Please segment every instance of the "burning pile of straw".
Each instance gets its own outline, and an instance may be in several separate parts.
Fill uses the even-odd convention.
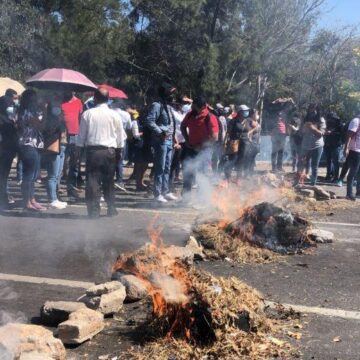
[[[135,359],[139,360],[152,359],[156,360],[173,359],[179,360],[196,359],[255,359],[259,360],[280,357],[290,358],[295,353],[288,344],[274,336],[281,336],[287,323],[269,319],[264,310],[264,303],[260,293],[235,278],[226,279],[214,277],[208,273],[196,270],[191,270],[188,275],[190,286],[188,293],[190,297],[190,302],[195,302],[199,310],[205,306],[207,307],[202,311],[196,311],[189,314],[193,322],[197,321],[197,326],[193,328],[192,332],[189,337],[169,335],[165,337],[155,338],[148,342],[142,347],[133,349],[126,355],[126,359]],[[206,337],[206,343],[197,340]],[[197,303],[200,297],[202,303]],[[196,336],[201,332],[201,337]]]
[[[310,224],[304,219],[291,213],[290,211],[266,202],[242,209],[241,216],[232,222],[223,219],[213,220],[197,225],[194,231],[199,241],[203,245],[208,256],[224,258],[229,257],[235,261],[247,263],[258,263],[269,262],[277,259],[279,254],[292,254],[299,253],[315,244],[309,240],[306,234]]]

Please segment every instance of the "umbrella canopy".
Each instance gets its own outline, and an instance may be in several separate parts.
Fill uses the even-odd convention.
[[[116,98],[127,99],[128,97],[122,90],[118,89],[106,84],[101,84],[103,85],[98,85],[98,88],[104,88],[108,90],[109,92],[109,97],[112,98]]]
[[[19,96],[25,89],[25,87],[20,83],[19,82],[7,77],[3,77],[1,78],[0,79],[0,96],[6,95],[5,94],[6,90],[10,88],[16,91],[18,94]]]
[[[41,89],[55,90],[66,91],[72,91],[83,92],[91,90],[97,89],[97,86],[83,74],[74,70],[57,68],[53,68],[44,70],[36,74],[32,77],[26,81],[27,84]]]

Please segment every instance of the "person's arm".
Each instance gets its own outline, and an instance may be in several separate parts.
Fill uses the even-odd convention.
[[[189,142],[189,136],[187,130],[188,124],[188,120],[189,116],[187,114],[186,116],[182,122],[180,127],[181,131],[182,134],[184,138],[186,143],[188,144]]]
[[[350,143],[354,136],[356,136],[356,134],[359,128],[360,124],[360,120],[359,119],[355,119],[351,121],[348,128],[346,140],[344,148],[344,156],[347,157],[349,153],[349,149]]]
[[[85,146],[88,135],[88,122],[87,120],[86,113],[85,111],[81,117],[79,133],[77,139],[76,146],[80,147],[84,147]]]
[[[131,125],[131,129],[132,135],[135,139],[140,139],[142,135],[143,134],[139,132],[138,122],[137,120],[133,120]]]
[[[219,133],[219,125],[217,120],[215,116],[214,115],[210,115],[210,140],[211,142],[215,142],[218,141]]]
[[[159,118],[161,109],[161,105],[158,103],[153,103],[150,109],[148,114],[144,120],[144,126],[149,129],[152,133],[157,135],[160,136],[164,133],[162,129],[156,124],[157,119]]]
[[[320,128],[318,128],[315,124],[308,122],[310,123],[307,123],[310,130],[315,136],[319,137],[319,138],[323,136],[326,130],[326,124],[324,119],[322,119],[320,123]]]

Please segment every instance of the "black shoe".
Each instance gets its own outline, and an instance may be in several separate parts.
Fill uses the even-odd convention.
[[[352,201],[356,201],[356,197],[352,196],[346,196],[346,199]]]
[[[109,217],[113,217],[118,215],[119,214],[116,208],[114,207],[110,208],[107,211],[107,216]]]
[[[88,215],[89,219],[99,219],[100,217],[100,213],[89,213]]]
[[[73,190],[68,190],[67,193],[68,198],[74,199],[75,200],[79,200],[80,198],[80,197],[79,193]]]

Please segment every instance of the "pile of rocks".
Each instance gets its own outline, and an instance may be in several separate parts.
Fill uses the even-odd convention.
[[[75,301],[48,301],[41,307],[40,314],[41,323],[47,326],[58,327],[54,332],[38,325],[18,324],[9,323],[0,328],[0,358],[4,354],[4,359],[27,360],[66,360],[66,350],[64,345],[75,344],[80,344],[92,338],[104,329],[106,318],[118,313],[122,309],[124,302],[134,302],[144,299],[149,295],[144,282],[139,278],[133,275],[115,271],[112,275],[112,281],[101,284],[95,285],[86,290],[84,295]],[[190,237],[185,247],[175,246],[170,246],[163,249],[167,256],[190,264],[197,259],[204,259],[203,249],[194,238]]]
[[[320,186],[314,185],[298,185],[294,188],[299,196],[300,194],[300,199],[298,200],[303,200],[301,199],[305,198],[311,201],[322,201],[327,200],[336,199],[336,195],[334,192],[325,190]]]

